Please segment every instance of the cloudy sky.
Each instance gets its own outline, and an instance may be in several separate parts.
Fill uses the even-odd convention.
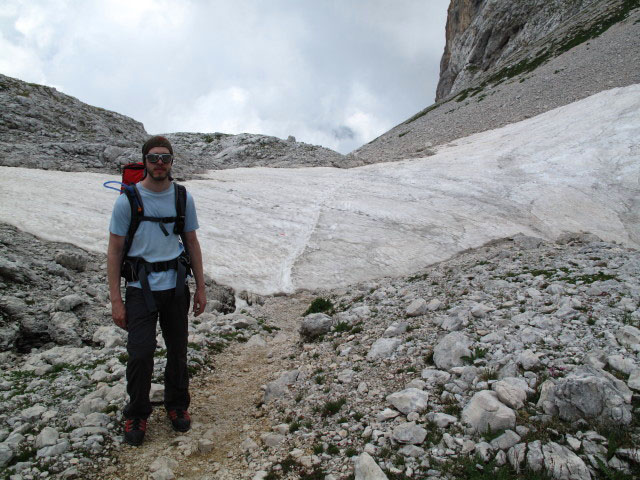
[[[148,133],[183,131],[268,134],[284,138],[292,134],[300,141],[327,146],[344,153],[359,147],[433,102],[445,39],[446,10],[450,0],[200,0],[104,0],[100,1],[66,0],[0,0],[0,73],[32,82],[50,85],[85,102],[121,113],[143,122]]]

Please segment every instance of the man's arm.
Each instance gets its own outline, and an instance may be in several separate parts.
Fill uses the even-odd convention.
[[[202,250],[200,250],[200,242],[198,242],[198,237],[195,230],[184,233],[184,240],[187,245],[187,249],[191,258],[191,269],[196,280],[196,291],[193,295],[193,312],[196,317],[204,312],[204,308],[207,304],[207,296],[204,281],[204,269],[202,266]]]
[[[196,290],[194,294],[193,307],[194,315],[197,316],[204,312],[206,304],[206,293],[201,249],[195,230],[184,233],[184,238],[191,262],[191,267],[195,278],[196,286]]]
[[[123,257],[124,249],[125,237],[110,233],[107,256],[107,276],[109,287],[110,299],[112,307],[112,317],[115,324],[121,328],[126,329],[127,325],[126,318],[126,312],[120,289],[121,266]]]

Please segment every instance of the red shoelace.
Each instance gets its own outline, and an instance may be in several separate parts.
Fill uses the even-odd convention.
[[[183,418],[190,421],[190,417],[188,412],[185,410],[170,410],[169,409],[168,414],[171,420],[175,420],[178,418]]]
[[[124,427],[125,432],[130,432],[136,430],[140,430],[144,432],[146,432],[147,421],[143,419],[127,419],[125,422],[125,429]]]

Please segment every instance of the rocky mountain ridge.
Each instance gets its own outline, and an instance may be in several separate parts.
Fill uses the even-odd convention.
[[[0,165],[68,171],[94,171],[117,173],[123,164],[141,161],[140,147],[149,136],[141,123],[123,115],[88,105],[51,87],[29,83],[0,74]],[[342,155],[326,148],[295,141],[294,137],[284,140],[271,136],[252,134],[233,135],[218,133],[173,133],[165,135],[172,141],[176,155],[176,176],[184,178],[207,170],[259,166],[281,167],[328,166],[344,167],[353,164]]]

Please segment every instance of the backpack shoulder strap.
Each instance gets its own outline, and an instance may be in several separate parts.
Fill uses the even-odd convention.
[[[131,210],[131,219],[125,243],[124,256],[126,257],[131,246],[135,234],[139,226],[141,219],[144,215],[144,207],[140,193],[135,184],[124,186],[124,192],[128,199]]]
[[[185,187],[174,182],[175,195],[176,207],[176,219],[174,227],[174,233],[181,235],[184,231],[185,223],[186,208],[187,194]]]

